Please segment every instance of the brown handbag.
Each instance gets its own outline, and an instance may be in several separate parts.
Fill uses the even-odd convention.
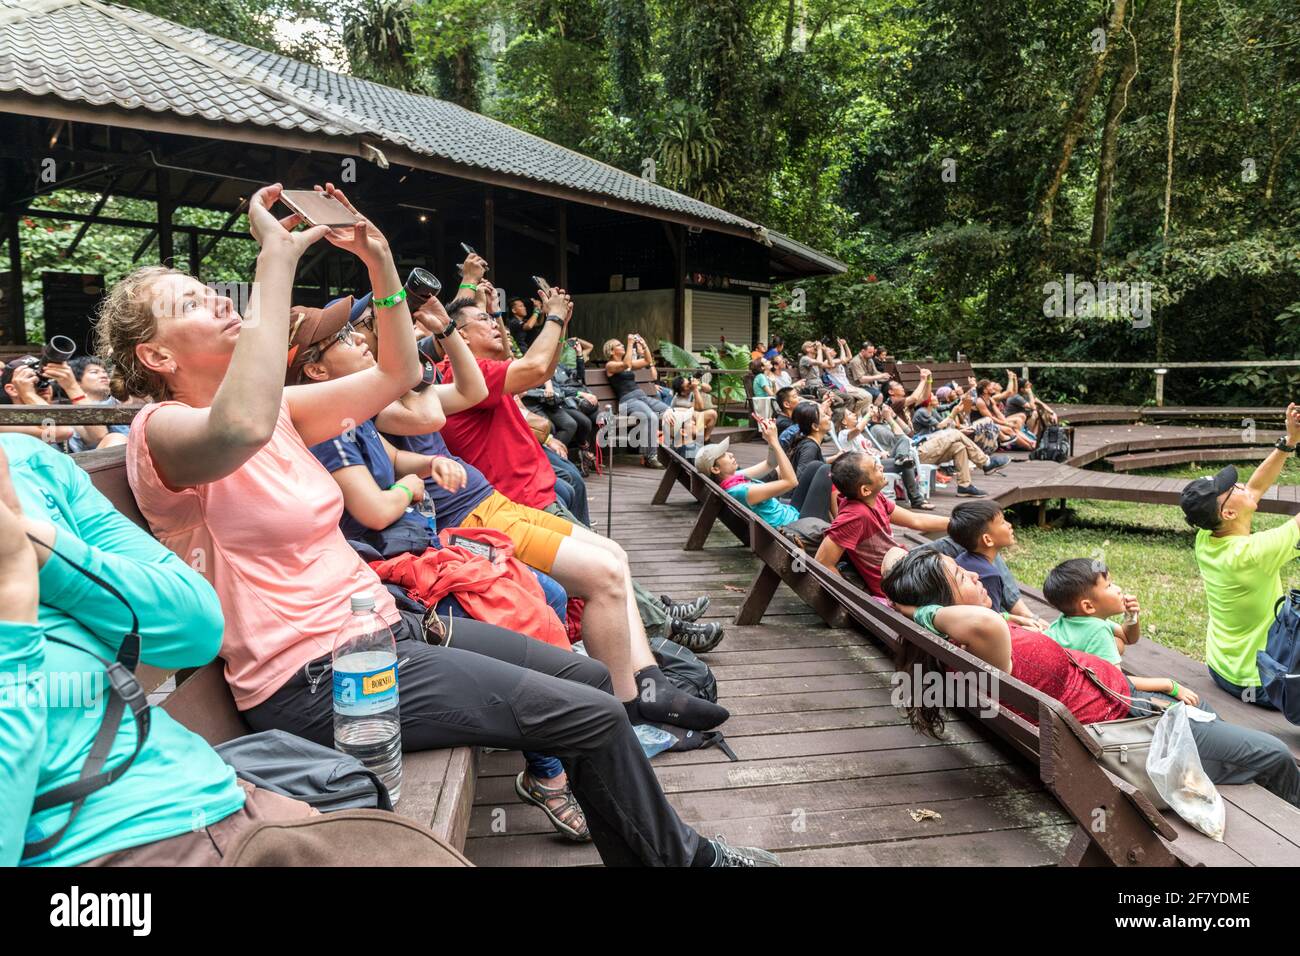
[[[473,865],[464,855],[423,826],[392,813],[378,810],[343,810],[294,820],[265,822],[249,829],[224,856],[222,866],[263,867],[464,867]]]

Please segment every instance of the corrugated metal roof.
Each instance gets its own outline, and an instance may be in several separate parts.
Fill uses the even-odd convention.
[[[134,110],[165,112],[227,124],[247,124],[332,136],[365,137],[459,165],[587,193],[746,231],[786,252],[830,271],[844,271],[841,263],[747,220],[446,101],[413,94],[296,61],[127,8],[91,0],[0,0],[0,91]]]

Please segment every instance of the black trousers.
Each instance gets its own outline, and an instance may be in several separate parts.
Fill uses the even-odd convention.
[[[830,478],[830,464],[813,460],[805,465],[798,474],[798,484],[791,498],[790,504],[800,511],[800,517],[816,517],[829,522],[831,518],[830,513],[830,501],[832,484]]]
[[[701,837],[682,822],[668,802],[628,720],[623,706],[612,694],[608,669],[597,661],[483,622],[456,618],[448,647],[424,643],[405,623],[398,633],[399,695],[403,750],[410,751],[476,745],[543,752],[560,758],[602,861],[609,866],[690,866]],[[282,729],[330,747],[333,743],[332,679],[327,656],[305,665],[268,700],[243,713],[253,730]]]

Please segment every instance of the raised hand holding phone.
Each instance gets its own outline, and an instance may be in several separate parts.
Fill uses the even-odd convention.
[[[305,221],[300,214],[295,213],[281,219],[273,215],[270,210],[279,199],[283,191],[282,186],[277,183],[260,188],[250,199],[247,213],[250,233],[265,253],[284,261],[295,262],[313,244],[328,233],[329,227],[322,225],[314,225],[300,231],[293,230]]]
[[[464,284],[477,284],[484,276],[488,268],[487,261],[476,253],[470,253],[461,265],[461,274]]]
[[[324,187],[316,187],[322,194],[338,201],[358,218],[354,225],[330,229],[326,234],[327,240],[336,247],[352,253],[369,266],[381,261],[390,254],[388,242],[382,231],[357,211],[345,194],[331,183],[326,183]]]

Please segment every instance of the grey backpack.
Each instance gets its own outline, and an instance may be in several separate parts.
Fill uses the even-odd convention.
[[[271,730],[239,737],[217,746],[214,750],[235,770],[238,777],[258,787],[305,802],[322,812],[350,809],[370,809],[393,810],[387,788],[376,774],[364,767],[356,758],[280,730]]]

